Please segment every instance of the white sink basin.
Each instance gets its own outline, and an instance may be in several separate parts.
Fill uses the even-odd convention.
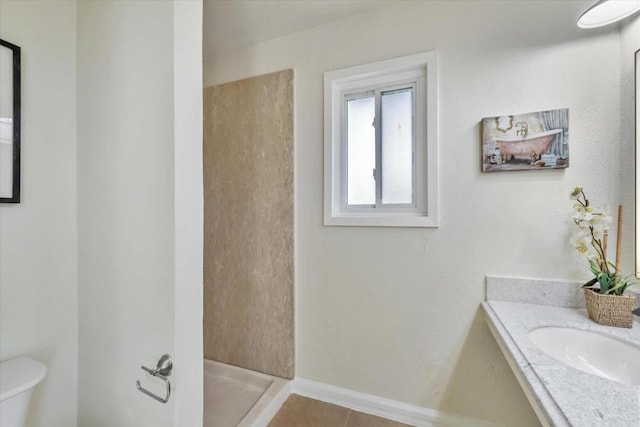
[[[533,344],[553,358],[565,364],[588,373],[622,383],[640,386],[640,346],[623,341],[611,336],[592,331],[588,331],[565,327],[542,327],[530,331],[528,335]]]

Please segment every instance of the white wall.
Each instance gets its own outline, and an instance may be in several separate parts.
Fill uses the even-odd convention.
[[[224,52],[205,52],[205,87],[294,66],[296,70],[295,162],[296,166],[296,248],[297,376],[426,407],[435,408],[508,425],[537,425],[537,421],[477,309],[485,294],[484,275],[493,274],[572,279],[589,278],[584,261],[575,255],[567,240],[571,229],[569,194],[574,185],[584,185],[592,200],[616,205],[622,196],[619,173],[620,43],[616,28],[586,32],[575,27],[575,19],[591,2],[560,1],[481,2],[409,1],[278,39]],[[440,54],[440,169],[441,227],[436,229],[322,227],[323,138],[322,78],[325,71],[423,51],[437,49]],[[483,117],[560,108],[570,107],[571,166],[565,170],[481,174],[480,123]]]
[[[637,155],[635,147],[635,105],[634,100],[635,86],[635,53],[640,47],[640,15],[625,22],[621,32],[621,91],[620,129],[621,151],[619,173],[622,186],[622,201],[625,211],[625,220],[623,226],[623,268],[626,274],[633,274],[635,266],[635,212],[636,184],[634,177],[635,160]],[[640,284],[634,287],[640,291]]]
[[[21,1],[1,0],[0,5],[0,37],[22,47],[22,199],[19,205],[0,205],[0,361],[24,354],[48,366],[48,375],[34,392],[28,425],[69,427],[76,425],[77,394],[77,288],[76,159],[76,80],[75,1]]]
[[[30,426],[77,426],[79,401],[81,426],[202,425],[202,151],[202,88],[201,81],[202,5],[200,0],[168,2],[93,2],[0,0],[0,37],[22,46],[22,73],[23,197],[20,205],[0,205],[0,361],[23,354],[46,363],[50,371],[33,396]],[[173,399],[165,407],[135,390],[135,379],[145,379],[139,365],[154,366],[158,357],[166,350],[175,356]]]
[[[174,390],[174,395],[165,406],[136,390],[135,380],[140,379],[143,385],[161,396],[165,394],[163,383],[146,375],[139,365],[153,367],[164,352],[174,355],[175,279],[175,174],[174,77],[174,2],[140,1],[132,2],[91,1],[78,3],[78,182],[79,282],[79,424],[85,426],[174,426],[176,394],[187,390]],[[182,360],[175,368],[176,372],[189,361]]]
[[[175,426],[202,426],[203,422],[203,225],[204,218],[202,165],[203,161],[203,106],[202,73],[203,7],[202,0],[181,1],[174,1],[174,121],[175,222],[175,360],[177,368],[174,379],[175,393]]]

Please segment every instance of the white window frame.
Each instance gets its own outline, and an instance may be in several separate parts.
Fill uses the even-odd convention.
[[[437,104],[437,51],[422,53],[324,73],[324,226],[379,226],[402,227],[438,227],[438,213]],[[346,162],[345,95],[399,86],[414,84],[414,111],[415,153],[414,158],[415,176],[413,205],[347,206],[346,201],[347,166]],[[379,114],[376,119],[379,123]]]
[[[424,192],[422,182],[417,179],[418,169],[424,169],[424,165],[419,165],[417,161],[418,155],[416,122],[415,118],[417,107],[417,99],[418,95],[416,80],[421,77],[416,73],[414,77],[383,86],[378,86],[371,90],[351,92],[347,91],[342,93],[343,110],[342,123],[348,122],[347,101],[369,96],[374,97],[375,103],[375,115],[376,119],[374,123],[376,139],[376,157],[375,174],[376,192],[375,205],[351,205],[347,204],[348,180],[348,167],[347,162],[342,162],[342,176],[346,178],[342,179],[342,192],[341,203],[343,212],[363,212],[367,213],[384,212],[421,212],[425,210],[424,197],[417,197]],[[412,202],[408,204],[383,204],[381,191],[382,187],[382,143],[381,139],[382,129],[381,101],[383,93],[406,88],[410,88],[412,92],[412,165]],[[343,125],[342,134],[342,159],[348,158],[348,128]]]

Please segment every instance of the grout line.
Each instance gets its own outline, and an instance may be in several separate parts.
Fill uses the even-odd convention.
[[[354,410],[349,409],[349,411],[343,427],[347,427],[350,417],[353,411]]]

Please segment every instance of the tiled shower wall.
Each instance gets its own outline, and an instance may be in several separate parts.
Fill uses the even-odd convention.
[[[290,379],[294,374],[293,205],[293,70],[286,70],[204,89],[204,198],[205,208],[204,231],[204,350],[206,358]]]

